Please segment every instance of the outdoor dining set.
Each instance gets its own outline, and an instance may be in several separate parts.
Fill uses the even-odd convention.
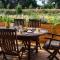
[[[38,48],[43,49],[42,48],[48,52],[49,53],[51,54],[47,57],[49,58],[47,59],[52,60],[55,58],[58,60],[60,59],[55,55],[60,54],[60,50],[59,52],[60,48],[60,39],[58,39],[60,36],[60,34],[58,34],[57,35],[57,31],[59,33],[60,29],[59,31],[57,27],[57,30],[55,26],[55,28],[52,27],[52,23],[50,27],[49,28],[50,23],[41,23],[41,21],[37,20],[31,20],[28,22],[28,26],[25,26],[25,20],[23,19],[15,19],[13,25],[12,24],[10,28],[0,28],[0,47],[1,49],[0,54],[2,54],[3,58],[4,59],[8,60],[6,55],[18,56],[18,59],[21,60],[23,58],[24,52],[27,57],[27,60],[31,60],[32,57],[31,56],[33,53],[37,55],[39,51],[38,52]],[[42,40],[41,36],[45,36],[47,37],[43,38],[47,40],[45,41],[43,47],[41,48],[41,43],[40,45],[41,42],[39,41],[43,41]],[[19,45],[18,42],[21,42]],[[44,26],[45,27],[42,26],[43,24]],[[54,51],[49,51],[52,50]]]

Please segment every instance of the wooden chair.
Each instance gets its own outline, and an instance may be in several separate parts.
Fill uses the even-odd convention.
[[[60,48],[60,41],[56,39],[52,38],[46,38],[48,39],[44,45],[43,48],[49,53],[51,54],[48,56],[49,60],[53,60],[55,58],[58,60],[59,60],[57,56],[56,56],[58,52],[60,54],[59,50]],[[60,36],[60,35],[52,34],[52,35],[56,36]],[[51,52],[51,50],[52,50],[52,51]]]
[[[18,29],[16,30],[23,29],[24,26],[25,28],[25,19],[14,19],[14,26],[17,26],[14,28]],[[22,44],[26,45],[25,44],[24,41],[22,41]],[[19,41],[17,42],[21,42],[21,41],[17,40]]]
[[[52,33],[53,31],[53,25],[50,23],[41,23],[41,24],[40,28],[45,29],[49,32],[47,33]],[[49,37],[53,37],[50,35],[45,34],[40,36],[40,42],[42,43],[44,43],[48,40],[44,38]]]
[[[53,24],[51,23],[41,23],[40,29],[41,28],[49,30],[48,31],[48,32],[52,32]]]
[[[49,60],[53,60],[55,58],[58,60],[59,60],[57,56],[56,56],[58,52],[60,54],[59,50],[60,48],[60,31],[59,33],[60,29],[60,25],[59,24],[57,25],[53,28],[53,35],[51,32],[52,38],[48,38],[50,37],[46,38],[50,40],[47,40],[44,46],[43,47],[46,51],[50,53],[49,57],[48,55]],[[49,50],[53,50],[53,52],[51,51]]]
[[[41,27],[40,26],[40,20],[36,19],[29,19],[28,27],[37,28]],[[39,41],[38,42],[38,48],[39,46],[41,50],[41,47]]]
[[[25,26],[25,19],[14,19],[14,24],[15,26],[19,26],[20,25]]]
[[[56,34],[60,35],[60,24],[57,24],[57,25],[53,27],[53,32]],[[55,36],[54,38],[60,40],[60,37],[59,36]]]
[[[0,32],[0,55],[2,55],[2,51],[1,47],[2,45],[2,41],[1,37],[2,37]]]
[[[30,27],[39,28],[40,26],[40,20],[36,19],[29,19],[28,27],[29,26]]]
[[[21,59],[20,52],[24,50],[24,49],[21,48],[20,50],[18,47],[17,38],[16,34],[16,30],[12,29],[0,29],[0,37],[2,46],[1,44],[1,46],[3,54],[3,59],[6,59],[7,60],[6,55],[18,56],[19,60]]]

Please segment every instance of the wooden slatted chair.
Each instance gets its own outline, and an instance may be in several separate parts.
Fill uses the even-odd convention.
[[[60,31],[59,33],[60,29],[60,25],[56,25],[53,30],[54,30],[52,35],[52,33],[51,32],[52,38],[48,38],[50,37],[46,38],[50,40],[47,40],[43,48],[48,52],[51,54],[47,57],[49,57],[49,60],[53,60],[55,58],[58,60],[59,60],[57,56],[56,56],[58,52],[60,55],[59,49],[60,51]],[[51,51],[49,50],[53,50],[53,52]]]
[[[41,24],[40,28],[45,29],[49,32],[47,33],[52,33],[53,32],[52,28],[53,30],[53,25],[50,23],[41,23]],[[49,37],[53,37],[50,35],[45,34],[40,36],[40,42],[42,43],[44,43],[48,40],[44,38]]]
[[[39,28],[40,26],[40,20],[36,19],[29,19],[28,27],[29,26],[30,27]]]
[[[53,27],[53,32],[56,34],[60,35],[60,24],[57,24],[57,25]],[[56,37],[53,38],[60,40],[60,37],[56,36]]]
[[[14,24],[15,26],[19,26],[20,25],[25,26],[25,19],[14,19]]]
[[[51,23],[41,23],[40,29],[41,28],[49,30],[48,31],[48,32],[52,32],[53,24]]]
[[[17,30],[18,32],[18,30],[23,28],[24,26],[25,28],[25,19],[14,19],[14,26]],[[22,41],[22,42],[24,45],[25,43]],[[21,42],[21,41],[18,40],[18,42]]]
[[[2,48],[1,50],[2,42],[2,38],[1,40],[2,37],[0,32],[0,56],[2,53]]]
[[[19,60],[21,59],[20,52],[23,51],[25,49],[22,50],[22,47],[20,50],[18,47],[17,39],[16,34],[16,30],[12,29],[0,29],[0,34],[1,38],[2,42],[1,40],[2,46],[1,46],[3,54],[3,59],[6,59],[7,60],[6,55],[18,56]]]
[[[29,19],[28,27],[35,28],[40,28],[40,20],[36,19]],[[38,48],[39,46],[41,50],[40,42],[38,40]]]

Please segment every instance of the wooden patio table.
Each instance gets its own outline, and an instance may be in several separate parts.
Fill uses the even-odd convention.
[[[28,43],[27,47],[28,45],[28,60],[31,60],[30,55],[31,49],[30,51],[31,47],[30,49],[31,43],[31,41],[35,41],[36,43],[36,53],[38,53],[38,43],[40,35],[47,33],[47,30],[41,29],[40,28],[40,32],[24,32],[20,34],[19,32],[17,35],[17,39],[22,40],[27,42]]]

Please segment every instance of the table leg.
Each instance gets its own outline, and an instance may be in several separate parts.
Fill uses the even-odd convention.
[[[30,47],[31,43],[32,42],[28,41],[28,60],[30,60]]]
[[[36,53],[38,53],[38,39],[37,37],[36,44]]]

